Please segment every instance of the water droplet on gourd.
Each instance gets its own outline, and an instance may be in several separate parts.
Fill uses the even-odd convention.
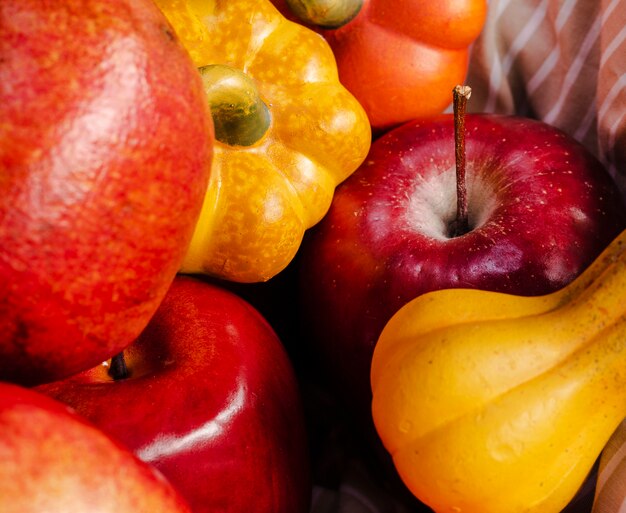
[[[411,429],[412,427],[412,422],[409,420],[404,420],[404,421],[400,423],[399,428],[400,432],[407,434]]]

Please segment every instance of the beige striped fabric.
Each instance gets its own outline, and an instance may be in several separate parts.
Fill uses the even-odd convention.
[[[600,464],[598,472],[593,509],[592,513],[626,513],[626,421],[623,421],[611,438],[607,444],[600,460]]]
[[[472,88],[472,97],[466,110],[476,112],[483,111],[525,115],[541,119],[562,129],[582,142],[601,159],[626,196],[626,0],[490,0],[488,16],[483,32],[473,47],[467,82]]]

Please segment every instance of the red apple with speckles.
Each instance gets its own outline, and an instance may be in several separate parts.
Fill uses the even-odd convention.
[[[123,352],[129,377],[116,380],[109,375],[107,363],[62,381],[38,386],[37,390],[69,405],[104,431],[120,440],[140,457],[160,470],[188,501],[196,513],[307,513],[311,493],[307,439],[298,383],[286,352],[274,331],[262,316],[250,304],[226,289],[183,275],[176,278],[156,314],[140,337]]]
[[[306,325],[310,328],[313,343],[349,400],[364,415],[369,415],[370,402],[369,369],[374,346],[387,320],[406,302],[426,292],[446,288],[467,287],[525,295],[541,295],[559,289],[578,275],[625,226],[625,208],[617,189],[605,169],[582,146],[557,129],[532,119],[491,115],[469,115],[465,118],[466,174],[469,231],[458,236],[451,235],[457,212],[455,141],[453,115],[444,115],[431,120],[410,122],[377,139],[363,165],[339,187],[327,216],[312,230],[302,248],[300,258],[302,302]]]
[[[64,377],[91,367],[112,356],[137,337],[155,311],[180,266],[200,210],[209,175],[213,144],[213,127],[199,75],[162,13],[150,0],[3,0],[0,4],[0,248],[0,379],[30,385]]]
[[[59,513],[76,512],[121,513],[125,512],[146,513],[192,513],[181,496],[153,467],[141,461],[127,449],[60,403],[34,391],[12,384],[0,383],[0,506],[2,513]]]

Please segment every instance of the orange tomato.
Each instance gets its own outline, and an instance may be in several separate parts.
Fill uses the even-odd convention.
[[[366,111],[373,128],[380,131],[410,120],[440,114],[450,103],[454,86],[463,82],[467,72],[470,45],[479,35],[486,19],[487,5],[486,0],[444,0],[437,2],[430,0],[362,0],[351,3],[361,4],[359,12],[345,24],[337,28],[316,28],[328,41],[336,58],[341,82],[359,101]],[[316,21],[323,24],[315,15],[317,4],[340,4],[342,0],[304,0],[297,3],[306,4],[309,19],[301,19],[290,13],[289,0],[273,0],[274,4],[287,16],[313,27]],[[346,8],[352,14],[353,8]]]

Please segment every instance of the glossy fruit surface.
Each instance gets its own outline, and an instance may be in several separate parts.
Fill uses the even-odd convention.
[[[197,220],[209,175],[214,131],[197,71],[163,14],[147,0],[118,0],[56,1],[6,0],[0,6],[0,296],[0,377],[29,384],[53,380],[91,367],[119,351],[139,334],[163,297],[181,263]]]
[[[262,316],[246,302],[230,292],[189,277],[178,276],[151,322],[136,342],[126,349],[125,358],[130,376],[115,382],[108,372],[108,363],[63,381],[40,386],[38,390],[70,405],[105,431],[120,440],[142,459],[154,465],[181,491],[196,513],[213,512],[306,513],[310,497],[309,467],[302,406],[295,376],[281,342]]]
[[[48,513],[87,512],[110,513],[130,512],[143,513],[190,513],[190,509],[162,475],[138,459],[125,448],[85,421],[64,405],[31,390],[1,382],[0,394],[0,510],[4,513]]]
[[[625,209],[617,189],[604,169],[582,146],[550,126],[525,118],[479,115],[466,116],[467,184],[470,232],[454,238],[449,233],[456,214],[454,133],[452,116],[444,116],[428,121],[408,123],[377,140],[363,166],[339,188],[328,215],[313,231],[303,247],[301,267],[303,308],[315,344],[352,401],[356,401],[361,411],[369,410],[369,370],[373,348],[386,322],[406,302],[429,291],[448,288],[474,288],[525,295],[539,295],[558,290],[580,274],[625,226]]]

